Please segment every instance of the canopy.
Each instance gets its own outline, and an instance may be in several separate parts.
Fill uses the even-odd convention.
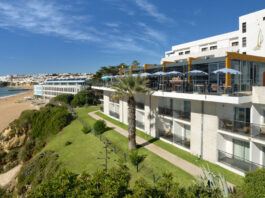
[[[183,73],[176,71],[169,71],[171,72],[167,72],[166,75],[183,75]]]
[[[111,76],[104,76],[100,78],[103,80],[107,80],[113,77]]]
[[[212,73],[216,74],[220,73],[227,74],[241,75],[241,72],[237,70],[228,68],[223,68],[218,70],[217,70]]]
[[[189,74],[191,76],[205,76],[209,74],[205,72],[200,70],[193,70],[188,72],[185,74]]]
[[[159,76],[166,75],[166,73],[161,71],[157,72],[156,72],[151,75],[155,76]]]

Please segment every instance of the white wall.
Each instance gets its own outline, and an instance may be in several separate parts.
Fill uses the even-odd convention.
[[[109,100],[110,92],[106,91],[105,90],[103,94],[104,106],[104,114],[109,115]]]

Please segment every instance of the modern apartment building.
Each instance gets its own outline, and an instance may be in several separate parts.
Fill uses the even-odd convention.
[[[265,166],[265,45],[263,37],[265,33],[265,9],[239,18],[239,30],[232,32],[187,43],[173,46],[171,51],[165,53],[165,57],[161,61],[161,65],[146,65],[140,68],[134,68],[130,71],[135,74],[149,79],[149,87],[153,90],[150,95],[136,95],[137,108],[136,112],[137,128],[152,136],[165,141],[204,159],[217,164],[242,175],[246,172]],[[128,125],[128,105],[126,100],[113,100],[111,96],[114,91],[110,86],[116,79],[105,80],[91,87],[103,91],[103,109],[104,113]],[[238,73],[231,74],[228,69],[232,69]],[[215,72],[223,68],[225,72]]]
[[[66,79],[55,79],[47,80],[42,84],[38,85],[34,85],[34,95],[37,96],[42,97],[45,99],[50,99],[58,95],[65,94],[71,94],[75,95],[76,94],[80,91],[85,89],[88,85],[87,84],[87,79],[83,78],[70,78]]]

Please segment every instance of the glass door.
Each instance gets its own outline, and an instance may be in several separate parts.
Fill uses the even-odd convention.
[[[235,158],[239,160],[245,160],[249,161],[249,144],[248,142],[240,141],[242,140],[233,139],[233,153]]]

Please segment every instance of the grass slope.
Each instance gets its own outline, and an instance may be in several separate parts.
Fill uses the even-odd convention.
[[[205,167],[209,166],[210,170],[218,174],[221,173],[227,180],[235,185],[239,185],[243,183],[243,177],[225,169],[217,165],[201,159],[189,153],[174,146],[164,142],[162,140],[158,140],[152,143],[170,152],[175,155],[192,163],[200,167]],[[124,129],[128,129],[127,125],[109,117],[104,114],[100,112],[95,113],[103,118]],[[137,130],[137,134],[138,136],[143,138],[148,141],[149,140],[153,139],[154,138],[150,136],[139,130]]]
[[[44,149],[56,151],[59,155],[59,159],[65,168],[76,173],[80,173],[84,171],[91,173],[102,167],[103,161],[97,158],[99,157],[103,157],[104,153],[104,144],[96,137],[92,134],[83,134],[81,130],[83,125],[77,120],[75,120],[60,133],[53,138]],[[143,148],[139,148],[140,153],[146,155],[146,157],[140,169],[140,173],[137,173],[135,168],[128,161],[127,164],[131,173],[133,182],[140,177],[144,177],[149,181],[153,181],[153,175],[157,177],[166,171],[173,173],[175,180],[179,182],[182,185],[189,185],[194,179],[191,175],[174,166],[168,162],[156,155]],[[127,139],[113,130],[110,130],[103,134],[114,144],[124,152],[127,153]],[[81,108],[77,109],[78,116],[84,120],[92,126],[95,120],[88,116],[87,113],[98,109],[98,107],[88,107],[86,108]],[[109,167],[116,166],[120,158],[117,154],[111,153],[110,158]],[[65,142],[72,141],[72,145],[65,146]]]

